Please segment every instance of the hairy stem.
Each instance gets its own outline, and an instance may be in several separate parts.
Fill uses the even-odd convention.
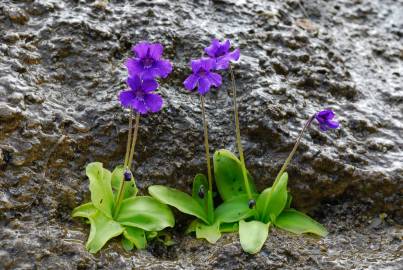
[[[209,191],[213,192],[212,191],[212,176],[211,172],[210,155],[208,137],[208,127],[206,119],[205,106],[205,101],[204,96],[200,95],[201,102],[202,114],[203,118],[204,136],[205,152],[207,164],[207,168],[209,185]]]
[[[137,139],[139,127],[140,114],[137,114],[135,120],[135,124],[134,129],[132,142],[130,152],[128,164],[128,168],[131,169],[132,167],[133,158],[134,154],[134,151]]]
[[[135,120],[135,124],[133,133],[133,137],[131,141],[131,145],[130,150],[128,157],[128,162],[126,162],[125,167],[126,169],[131,170],[131,166],[133,159],[134,154],[134,150],[137,138],[139,126],[140,114],[137,114]],[[123,199],[124,189],[125,183],[125,179],[122,179],[116,201],[115,205],[115,209],[114,216],[115,217],[119,214],[121,203]],[[132,114],[131,117],[132,119]]]
[[[279,172],[272,186],[272,188],[276,185],[287,168],[295,153],[299,145],[303,135],[307,128],[309,127],[313,120],[315,116],[316,115],[312,115],[308,120],[300,133],[294,146],[291,152],[284,163]]]
[[[298,137],[296,142],[291,152],[287,158],[285,162],[281,168],[270,190],[266,200],[264,204],[263,213],[262,211],[260,219],[264,219],[265,215],[264,213],[267,213],[267,207],[269,206],[269,202],[273,191],[275,186],[277,185],[282,175],[285,171],[296,151],[300,143],[302,137],[304,133],[314,119],[315,115],[314,115],[309,118]],[[269,220],[262,220],[263,222],[267,222]]]
[[[130,107],[129,125],[128,137],[127,142],[125,157],[124,164],[124,168],[127,168],[128,164],[129,155],[130,150],[130,146],[132,138],[133,115],[133,111]]]
[[[244,156],[240,133],[239,116],[237,104],[237,100],[236,89],[235,79],[233,71],[231,65],[229,67],[231,77],[232,85],[233,98],[234,112],[235,120],[236,134],[236,138],[237,146],[240,158],[242,171],[243,175],[244,184],[249,200],[253,199],[253,197],[250,188],[248,179]]]

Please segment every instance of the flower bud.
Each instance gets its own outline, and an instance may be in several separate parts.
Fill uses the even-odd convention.
[[[205,194],[205,189],[203,185],[201,185],[198,192],[198,196],[202,199],[204,198]]]
[[[251,199],[250,201],[249,199],[248,205],[250,209],[253,209],[255,207],[256,203],[257,202],[253,199]]]
[[[127,171],[124,172],[124,180],[126,181],[130,181],[131,179],[131,172],[127,170]]]

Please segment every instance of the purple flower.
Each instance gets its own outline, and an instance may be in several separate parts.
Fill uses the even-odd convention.
[[[335,129],[339,127],[339,123],[336,121],[332,121],[335,115],[333,111],[329,109],[327,109],[317,113],[315,116],[316,120],[319,122],[319,126],[322,131],[326,131],[329,129]]]
[[[230,66],[229,65],[230,61],[236,61],[238,60],[240,56],[240,52],[239,48],[231,52],[229,50],[231,45],[229,40],[224,41],[226,42],[220,43],[218,39],[213,39],[211,44],[209,47],[205,48],[205,51],[209,57],[215,59],[216,63],[215,69],[219,70],[226,69]]]
[[[184,85],[187,90],[192,91],[198,85],[198,90],[200,94],[205,95],[209,91],[211,86],[219,87],[222,82],[222,77],[218,74],[210,71],[214,68],[215,63],[215,59],[205,58],[200,59],[191,61],[191,65],[193,74],[192,74],[184,81]]]
[[[138,75],[134,75],[127,78],[127,83],[130,88],[125,91],[123,91],[119,94],[119,98],[122,106],[136,110],[139,114],[146,114],[149,112],[157,112],[161,110],[163,102],[162,98],[159,95],[150,93],[158,88],[158,83],[154,80],[147,79],[142,81]]]
[[[137,75],[145,79],[150,79],[160,77],[166,78],[172,70],[172,64],[167,60],[161,59],[163,51],[163,46],[158,43],[153,44],[145,42],[134,45],[132,49],[136,56],[135,58],[131,58],[126,61],[126,66],[130,76]]]

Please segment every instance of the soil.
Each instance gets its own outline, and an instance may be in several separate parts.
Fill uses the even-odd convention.
[[[403,269],[403,212],[402,208],[403,188],[403,0],[391,0],[289,0],[133,1],[3,0],[0,4],[0,269],[399,269]],[[294,199],[294,207],[309,214],[327,227],[331,233],[323,239],[306,236],[295,236],[273,228],[268,240],[259,255],[243,254],[237,234],[226,234],[215,246],[182,233],[191,217],[177,213],[179,226],[170,231],[177,243],[169,248],[155,241],[145,251],[125,252],[116,238],[94,256],[83,248],[90,229],[82,220],[70,218],[73,207],[89,200],[88,182],[84,173],[85,164],[98,160],[110,169],[123,162],[128,126],[128,112],[122,109],[117,100],[118,92],[125,88],[127,73],[123,63],[131,55],[130,46],[143,40],[162,43],[165,48],[164,57],[174,62],[174,70],[167,79],[161,80],[159,92],[164,98],[164,109],[159,113],[142,118],[135,158],[135,176],[142,193],[150,184],[163,184],[189,191],[194,174],[206,171],[199,95],[185,91],[183,81],[190,72],[189,61],[200,56],[213,37],[230,40],[241,49],[241,59],[234,67],[237,83],[242,137],[247,166],[260,190],[270,185],[292,147],[299,132],[310,115],[324,108],[333,108],[341,125],[340,129],[323,133],[315,125],[306,133],[289,169],[289,187]],[[211,151],[226,148],[236,152],[230,86],[227,74],[223,73],[223,85],[206,96]]]

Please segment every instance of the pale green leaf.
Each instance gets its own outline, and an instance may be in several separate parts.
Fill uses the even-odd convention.
[[[214,172],[216,185],[220,195],[223,200],[226,201],[242,195],[246,194],[245,186],[243,176],[241,163],[237,157],[232,153],[226,149],[222,149],[215,152],[214,155]],[[248,182],[252,193],[256,193],[256,189],[252,178],[247,171]]]
[[[186,231],[184,232],[187,234],[189,234],[196,231],[196,228],[199,223],[199,220],[195,219],[197,220],[193,220],[189,225]]]
[[[111,173],[107,170],[103,168],[102,163],[94,162],[87,165],[86,169],[86,173],[88,177],[90,182],[91,200],[94,206],[98,209],[105,215],[108,217],[112,217],[113,207],[114,209],[114,203],[112,190],[111,185]]]
[[[123,233],[124,228],[121,225],[110,218],[106,217],[101,211],[97,211],[97,212],[89,217],[90,222],[91,226],[90,234],[86,246],[87,250],[92,253],[96,253],[98,251],[111,239]]]
[[[239,229],[239,222],[235,222],[233,223],[221,223],[220,226],[220,232],[222,233],[226,233],[237,232]]]
[[[270,222],[266,224],[259,221],[251,221],[247,222],[242,219],[239,223],[239,230],[240,242],[242,247],[244,251],[249,253],[254,254],[260,251],[266,240],[268,236]]]
[[[220,227],[219,223],[215,223],[211,225],[208,225],[203,223],[199,221],[196,227],[196,237],[199,239],[206,239],[208,242],[213,244],[217,242],[217,241],[221,236]]]
[[[293,199],[292,195],[289,191],[287,194],[287,201],[286,205],[284,209],[288,209],[291,208],[292,199]]]
[[[147,242],[145,232],[144,230],[139,228],[133,227],[125,227],[125,229],[123,233],[124,237],[127,239],[136,246],[137,249],[145,249]]]
[[[88,217],[96,213],[97,209],[94,206],[92,202],[88,202],[90,203],[83,204],[75,208],[74,209],[72,213],[72,217],[79,217],[90,218]]]
[[[219,206],[215,210],[215,218],[216,222],[225,223],[229,223],[236,222],[249,217],[253,215],[255,211],[254,209],[250,209],[248,203],[248,197],[244,195],[224,202]]]
[[[207,193],[209,188],[208,181],[205,175],[201,174],[197,174],[194,179],[193,182],[192,191],[192,195],[193,199],[197,201],[202,208],[205,209],[207,208],[207,200],[208,198]],[[199,196],[199,192],[201,188],[202,187],[203,187],[204,193],[204,197],[202,198]]]
[[[285,207],[287,203],[287,189],[288,175],[285,171],[282,175],[278,183],[275,187],[268,188],[263,191],[258,198],[256,205],[257,211],[258,211],[262,221],[266,223],[266,222],[270,221],[274,222],[277,216],[282,212]]]
[[[312,233],[321,236],[327,236],[328,232],[325,227],[308,216],[304,214],[293,209],[289,209],[282,212],[277,218],[274,225],[280,228],[297,234],[308,233]]]
[[[180,211],[187,214],[192,215],[202,220],[208,224],[208,219],[207,215],[205,211],[195,199],[189,195],[181,191],[171,188],[159,185],[155,185],[148,188],[149,194],[151,195],[159,201],[165,204],[167,204],[176,208]]]
[[[125,170],[123,165],[118,165],[114,170],[112,173],[111,179],[112,187],[115,192],[116,196],[120,188],[120,186],[123,180],[124,186],[123,200],[132,196],[136,196],[138,190],[135,184],[134,177],[129,181],[124,181],[124,174]]]
[[[134,244],[129,240],[125,237],[122,237],[122,238],[121,242],[123,247],[126,251],[130,251],[133,250],[134,246]]]
[[[129,198],[122,201],[121,208],[119,214],[116,219],[120,224],[127,226],[136,227],[149,231],[159,231],[167,227],[173,227],[175,222],[173,215],[171,211],[167,205],[163,204],[151,197],[147,196],[138,196]]]
[[[157,237],[158,237],[158,232],[154,231],[145,231],[146,235],[146,239],[149,240],[151,240]]]

